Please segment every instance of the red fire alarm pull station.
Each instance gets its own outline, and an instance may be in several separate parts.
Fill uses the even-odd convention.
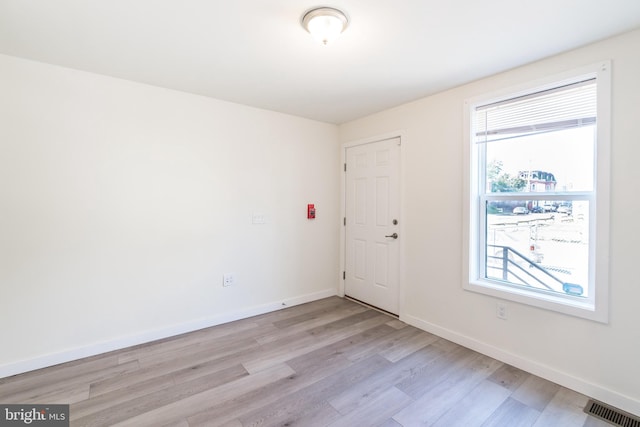
[[[313,204],[308,204],[307,207],[307,218],[310,219],[315,219],[316,214],[315,205]]]

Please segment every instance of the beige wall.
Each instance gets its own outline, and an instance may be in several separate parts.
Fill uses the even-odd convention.
[[[640,31],[635,31],[395,108],[340,126],[340,139],[344,143],[395,133],[402,133],[402,177],[404,184],[402,209],[404,220],[402,247],[404,304],[401,315],[404,320],[636,413],[640,413],[640,290],[637,243],[640,239],[640,199],[635,195],[640,178],[640,148],[638,128],[640,111]],[[610,283],[611,288],[610,323],[605,325],[511,302],[507,303],[509,318],[506,322],[496,318],[496,299],[462,290],[461,260],[463,256],[462,236],[463,100],[597,62],[604,59],[613,59],[612,102],[612,158]]]
[[[25,370],[282,307],[335,294],[338,279],[339,179],[337,126],[154,87],[0,55],[0,377]],[[236,286],[222,288],[222,274],[236,273]],[[317,220],[306,219],[306,203],[316,203]],[[253,212],[266,215],[267,225],[251,225]]]

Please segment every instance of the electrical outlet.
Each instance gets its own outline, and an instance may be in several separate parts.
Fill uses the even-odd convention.
[[[230,274],[224,274],[223,277],[223,286],[226,287],[231,286],[235,284],[235,279],[234,275],[229,273]]]
[[[497,306],[496,314],[498,318],[503,320],[507,320],[507,306],[503,303],[498,303]]]

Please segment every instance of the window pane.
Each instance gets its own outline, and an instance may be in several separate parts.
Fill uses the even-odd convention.
[[[503,281],[514,286],[531,288],[558,293],[584,297],[588,297],[589,249],[589,202],[585,201],[489,201],[486,206],[486,278]]]
[[[594,175],[593,171],[595,139],[595,126],[584,126],[584,127],[527,136],[486,143],[486,189],[487,193],[504,192],[539,192],[592,191]]]

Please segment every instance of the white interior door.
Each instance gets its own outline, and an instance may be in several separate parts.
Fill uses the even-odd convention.
[[[399,313],[399,222],[399,199],[400,137],[347,148],[346,153],[346,248],[345,295],[395,314]]]

